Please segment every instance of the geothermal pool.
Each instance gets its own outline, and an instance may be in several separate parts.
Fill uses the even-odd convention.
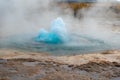
[[[50,30],[48,31],[43,28],[44,29],[40,30],[39,34],[25,34],[10,36],[2,38],[0,38],[0,49],[4,48],[9,49],[14,49],[18,50],[34,52],[38,52],[47,53],[53,55],[69,55],[78,54],[87,53],[103,51],[105,50],[120,49],[120,42],[119,44],[120,38],[120,34],[112,34],[111,37],[109,37],[108,41],[103,40],[92,37],[81,33],[67,33],[66,28],[64,24],[64,23],[61,18],[57,18],[59,19],[54,20],[51,24]]]
[[[54,55],[67,55],[85,53],[95,52],[107,50],[116,49],[120,49],[120,33],[116,33],[111,35],[110,38],[104,38],[103,36],[107,37],[107,35],[102,33],[108,29],[104,30],[103,29],[106,24],[110,24],[105,27],[114,26],[120,26],[120,20],[119,16],[117,20],[116,21],[117,15],[111,15],[113,11],[109,11],[108,8],[103,9],[96,6],[91,9],[86,11],[82,10],[83,17],[84,18],[79,20],[75,18],[72,16],[73,12],[72,11],[68,9],[62,12],[61,13],[61,9],[52,7],[57,7],[56,5],[54,6],[49,6],[49,0],[46,3],[46,0],[33,0],[29,1],[19,0],[20,1],[14,0],[9,1],[7,0],[1,0],[1,6],[0,10],[1,14],[0,25],[0,35],[4,36],[4,38],[0,36],[0,49],[5,48],[11,49],[22,50],[27,51],[48,53]],[[98,34],[97,37],[102,36],[102,38],[101,39],[83,34],[81,28],[84,27],[84,29],[85,33],[89,34],[90,33],[94,34]],[[53,21],[51,19],[58,17],[60,16],[64,18],[66,22],[65,22],[59,18],[55,20],[49,26],[49,21]],[[41,28],[40,33],[38,34],[34,34],[38,28],[38,27]],[[67,33],[66,28],[69,29],[67,28],[72,27],[70,33]],[[94,13],[97,13],[95,12],[100,13],[94,16]],[[99,30],[99,27],[104,27],[101,29],[103,30]],[[48,29],[43,29],[46,28],[50,27],[49,31]],[[27,33],[28,31],[28,34],[21,34],[23,33]],[[102,15],[107,15],[108,12],[108,16],[104,16]],[[69,25],[67,27],[65,23]],[[6,37],[5,38],[6,35],[11,35]],[[76,33],[71,33],[72,31]],[[115,17],[115,20],[112,18]],[[33,29],[37,27],[37,29]]]
[[[70,33],[69,35],[71,36],[71,40],[64,43],[56,44],[56,43],[54,44],[36,41],[35,38],[36,34],[28,34],[18,35],[10,36],[2,38],[0,38],[0,49],[4,49],[2,48],[8,49],[12,49],[25,51],[36,52],[47,53],[51,55],[71,55],[80,54],[96,52],[107,50],[118,49],[120,49],[120,42],[119,44],[120,39],[120,35],[118,34],[113,35],[110,39],[107,40],[111,42],[107,42],[103,40],[97,39],[87,35],[78,33]]]
[[[27,34],[23,36],[16,36],[0,39],[0,48],[13,49],[25,51],[36,52],[40,52],[47,53],[53,55],[70,55],[77,54],[86,53],[95,52],[107,50],[113,49],[117,49],[120,48],[120,46],[113,46],[104,42],[104,41],[99,40],[91,38],[87,36],[75,34],[71,34],[73,39],[71,40],[73,41],[62,44],[49,44],[41,42],[38,42],[34,41],[34,40],[33,36],[25,37],[28,36]]]

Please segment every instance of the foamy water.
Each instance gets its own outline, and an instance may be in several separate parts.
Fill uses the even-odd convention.
[[[120,47],[119,45],[114,45],[106,43],[104,41],[96,39],[80,34],[71,34],[72,36],[71,38],[73,39],[69,42],[62,44],[49,44],[41,42],[38,42],[34,41],[34,40],[33,36],[29,37],[24,37],[28,35],[15,36],[7,38],[1,39],[0,42],[0,48],[6,48],[20,50],[30,51],[37,52],[43,52],[55,55],[64,55],[77,54],[86,53],[95,52],[114,49],[119,49]]]

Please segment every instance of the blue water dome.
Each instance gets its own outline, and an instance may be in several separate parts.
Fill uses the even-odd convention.
[[[49,31],[45,30],[44,28],[40,29],[40,31],[38,35],[35,39],[35,41],[40,42],[49,43],[53,44],[64,43],[68,41],[69,39],[67,30],[64,22],[62,18],[61,19],[60,17],[56,19],[51,22],[50,29]]]

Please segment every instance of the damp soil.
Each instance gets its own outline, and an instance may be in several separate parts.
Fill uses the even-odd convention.
[[[31,59],[6,59],[8,60],[4,62],[4,59],[3,61],[0,65],[1,66],[0,73],[0,80],[114,80],[116,78],[120,79],[120,63],[106,61],[98,62],[90,62],[86,64],[80,65],[81,66],[76,65],[60,64],[55,62],[43,61],[39,61]]]
[[[2,53],[6,53],[0,57],[0,80],[120,80],[120,52],[114,51],[109,51],[101,53],[83,55],[67,56],[61,56],[57,57],[48,55],[45,55],[33,53],[26,54],[26,53],[14,51],[10,51],[8,52],[3,50]]]

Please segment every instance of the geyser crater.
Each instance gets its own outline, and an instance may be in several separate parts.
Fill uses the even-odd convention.
[[[63,20],[61,19],[63,18],[58,18],[53,21],[52,22],[50,28],[50,30],[48,31],[43,28],[44,29],[41,29],[38,35],[35,39],[35,41],[40,42],[49,43],[53,44],[64,43],[70,40],[69,39],[69,38],[67,30],[65,26],[65,24]]]
[[[24,35],[26,34],[13,36],[11,38],[11,36],[5,39],[1,39],[0,44],[0,48],[12,48],[17,49],[30,51],[50,53],[56,55],[62,55],[77,54],[90,52],[94,52],[104,50],[110,49],[110,47],[102,41],[98,39],[95,39],[83,34],[77,33],[68,32],[64,22],[62,19],[63,18],[58,18],[54,20],[53,20],[50,26],[50,27],[49,31],[45,30],[44,28],[40,29],[39,33],[38,33],[36,38],[35,35],[30,34]]]

